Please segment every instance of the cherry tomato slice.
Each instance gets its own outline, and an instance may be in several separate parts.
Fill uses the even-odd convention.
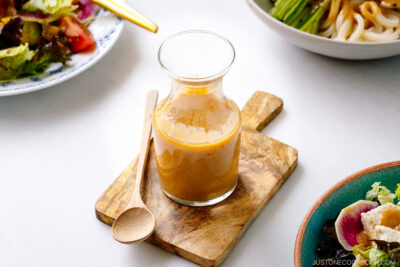
[[[66,16],[59,19],[59,23],[64,32],[71,47],[74,52],[79,52],[94,49],[96,45],[96,43],[90,31],[81,23],[75,18],[71,16]]]

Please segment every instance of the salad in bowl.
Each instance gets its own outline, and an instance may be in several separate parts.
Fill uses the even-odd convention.
[[[0,80],[8,80],[26,76],[35,75],[43,72],[53,63],[64,63],[70,60],[71,55],[83,52],[92,51],[96,48],[96,43],[90,31],[87,27],[95,17],[98,7],[89,0],[0,0]]]
[[[322,230],[326,237],[324,241],[317,247],[316,252],[319,257],[314,263],[314,266],[341,266],[364,267],[400,267],[400,184],[397,185],[397,189],[393,193],[379,182],[375,182],[370,190],[366,193],[365,198],[357,201],[341,210],[336,219],[326,221]]]

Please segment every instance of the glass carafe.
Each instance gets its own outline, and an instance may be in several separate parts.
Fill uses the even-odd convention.
[[[241,121],[240,112],[236,104],[224,96],[222,89],[222,79],[234,61],[235,53],[233,46],[228,40],[214,33],[205,31],[188,31],[176,34],[167,39],[161,46],[159,52],[159,61],[162,67],[169,75],[172,80],[172,87],[169,96],[160,102],[156,108],[153,119],[154,139],[159,177],[162,189],[167,196],[180,203],[193,206],[203,206],[218,203],[230,195],[236,187],[238,176],[238,165],[240,150],[240,143]]]

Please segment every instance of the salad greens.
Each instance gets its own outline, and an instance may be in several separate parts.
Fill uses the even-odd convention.
[[[35,53],[29,49],[28,44],[22,45],[15,47],[8,48],[6,49],[0,50],[0,79],[8,79],[13,78],[18,76],[18,72],[23,69],[26,62],[30,61],[33,57]]]
[[[390,203],[394,203],[394,199],[396,198],[396,195],[390,192],[385,186],[381,186],[380,183],[381,182],[376,182],[372,185],[372,189],[366,193],[366,198],[367,200],[371,200],[378,199],[378,201],[382,204]]]
[[[38,74],[42,72],[52,63],[60,63],[64,64],[69,60],[72,54],[92,49],[95,47],[95,42],[90,31],[86,27],[93,19],[99,7],[88,0],[14,0],[0,1],[0,80],[12,79],[25,76]]]
[[[37,23],[25,21],[23,24],[21,37],[20,42],[23,43],[27,43],[31,46],[33,46],[37,43],[36,39],[40,36],[41,30],[38,24]]]
[[[29,11],[31,12],[35,12],[39,10],[45,14],[50,14],[54,15],[55,14],[63,11],[64,10],[68,10],[68,12],[71,12],[73,8],[74,10],[77,6],[73,7],[72,0],[30,0],[23,5],[23,10]]]
[[[33,13],[41,12],[45,16],[25,16],[25,21],[30,21],[43,23],[44,22],[52,22],[57,20],[62,17],[72,13],[72,12],[78,8],[78,5],[73,5],[71,0],[30,0],[22,6],[22,11],[27,11]]]
[[[38,49],[31,61],[27,61],[20,69],[19,67],[16,77],[18,77],[30,75],[34,75],[38,74],[42,72],[52,63],[60,62],[63,63],[70,59],[67,52],[65,51],[66,47],[60,46],[54,39],[50,41],[42,38],[38,40]]]
[[[390,253],[390,249],[388,253],[376,247],[371,247],[373,246],[366,247],[362,244],[358,245],[353,248],[353,253],[356,255],[362,255],[364,259],[367,259],[370,267],[399,267],[400,263],[396,261],[400,258],[394,259],[393,260],[389,254]]]
[[[306,32],[314,34],[317,34],[319,30],[321,22],[321,19],[326,12],[330,4],[331,0],[324,0],[315,2],[312,0],[276,0],[273,8],[271,12],[272,16],[288,25]]]
[[[316,249],[316,254],[320,257],[314,263],[313,267],[322,266],[341,266],[358,267],[362,266],[377,267],[400,267],[400,242],[388,242],[381,240],[370,239],[366,235],[367,239],[353,247],[352,251],[345,250],[339,241],[335,226],[337,219],[333,220],[327,220],[323,226],[322,231],[326,238]],[[379,205],[392,204],[400,205],[400,184],[397,185],[397,188],[394,194],[386,187],[382,186],[380,182],[376,182],[371,185],[371,189],[366,194],[366,199],[372,201],[379,202]],[[363,265],[357,264],[358,257],[363,260]],[[395,200],[397,196],[397,202]]]

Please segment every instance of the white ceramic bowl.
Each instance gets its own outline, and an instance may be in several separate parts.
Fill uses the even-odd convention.
[[[381,42],[348,42],[335,40],[307,33],[304,32],[289,26],[271,16],[270,11],[273,6],[271,0],[246,0],[253,11],[262,21],[278,34],[298,46],[305,49],[319,54],[342,59],[361,60],[382,58],[391,56],[400,55],[400,40]]]

